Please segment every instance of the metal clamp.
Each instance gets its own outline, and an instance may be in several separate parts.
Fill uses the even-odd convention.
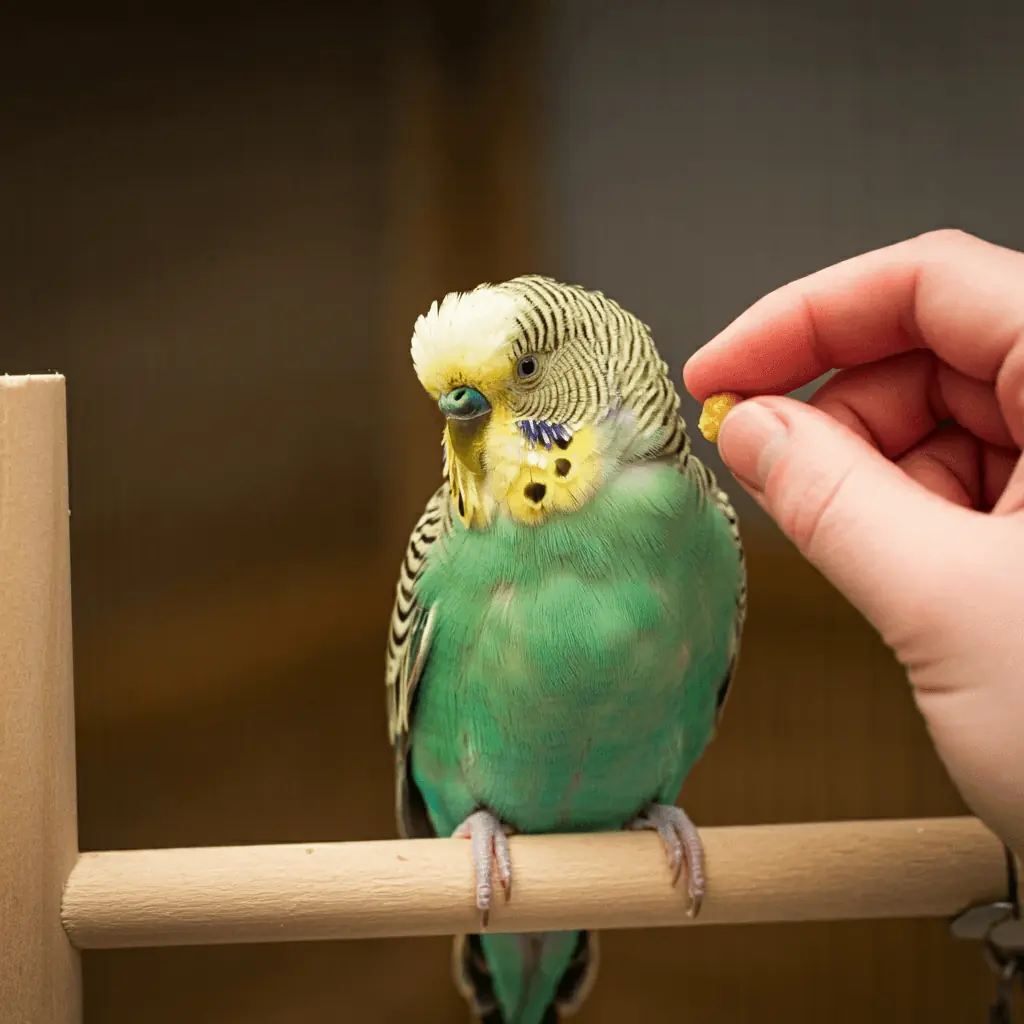
[[[989,1013],[989,1024],[1012,1024],[1012,986],[1019,977],[1024,988],[1024,919],[1021,914],[1016,858],[1007,847],[1008,898],[997,902],[975,905],[966,909],[951,922],[950,931],[954,938],[981,942],[986,959],[998,979],[996,995]]]

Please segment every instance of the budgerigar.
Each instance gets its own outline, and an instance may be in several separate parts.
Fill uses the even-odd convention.
[[[653,829],[662,836],[676,881],[685,869],[691,912],[696,914],[704,889],[703,850],[697,830],[675,801],[685,778],[714,734],[735,670],[746,605],[746,573],[736,514],[711,472],[692,453],[675,388],[645,324],[599,292],[532,275],[447,296],[416,321],[410,349],[416,374],[447,420],[442,436],[444,479],[414,528],[400,571],[387,654],[390,733],[396,760],[396,798],[400,832],[407,837],[460,835],[470,839],[482,933],[455,939],[455,980],[479,1019],[490,1024],[551,1024],[577,1007],[593,981],[597,937],[584,932],[513,935],[486,933],[486,914],[495,898],[492,877],[508,892],[513,879],[508,834]]]

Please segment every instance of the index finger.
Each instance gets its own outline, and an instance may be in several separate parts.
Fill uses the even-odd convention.
[[[945,230],[929,233],[846,260],[777,289],[758,301],[688,361],[683,372],[685,387],[701,402],[714,392],[729,391],[744,395],[788,393],[833,369],[861,365],[916,348],[928,348],[958,371],[984,381],[993,382],[1007,354],[1024,336],[1024,255],[959,231]]]

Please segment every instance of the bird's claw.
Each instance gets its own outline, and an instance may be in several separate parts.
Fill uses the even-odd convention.
[[[500,820],[490,811],[480,810],[468,816],[453,832],[453,837],[471,839],[471,851],[475,876],[476,907],[481,911],[482,926],[487,927],[493,894],[493,888],[491,867],[493,861],[496,867],[498,881],[504,892],[506,902],[511,898],[512,872],[510,850],[506,832]]]
[[[672,885],[676,886],[681,875],[684,862],[687,870],[687,890],[690,902],[686,915],[694,919],[699,912],[705,892],[704,851],[699,832],[682,809],[673,805],[653,804],[629,823],[628,828],[635,830],[652,830],[657,832],[665,845],[672,874]]]

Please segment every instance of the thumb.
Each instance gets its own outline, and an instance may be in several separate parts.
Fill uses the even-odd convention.
[[[764,508],[798,549],[860,610],[891,645],[897,647],[941,611],[941,598],[969,555],[965,534],[973,513],[945,501],[916,482],[849,429],[816,408],[788,398],[770,397],[742,401],[725,417],[719,437],[719,451],[726,465]]]

